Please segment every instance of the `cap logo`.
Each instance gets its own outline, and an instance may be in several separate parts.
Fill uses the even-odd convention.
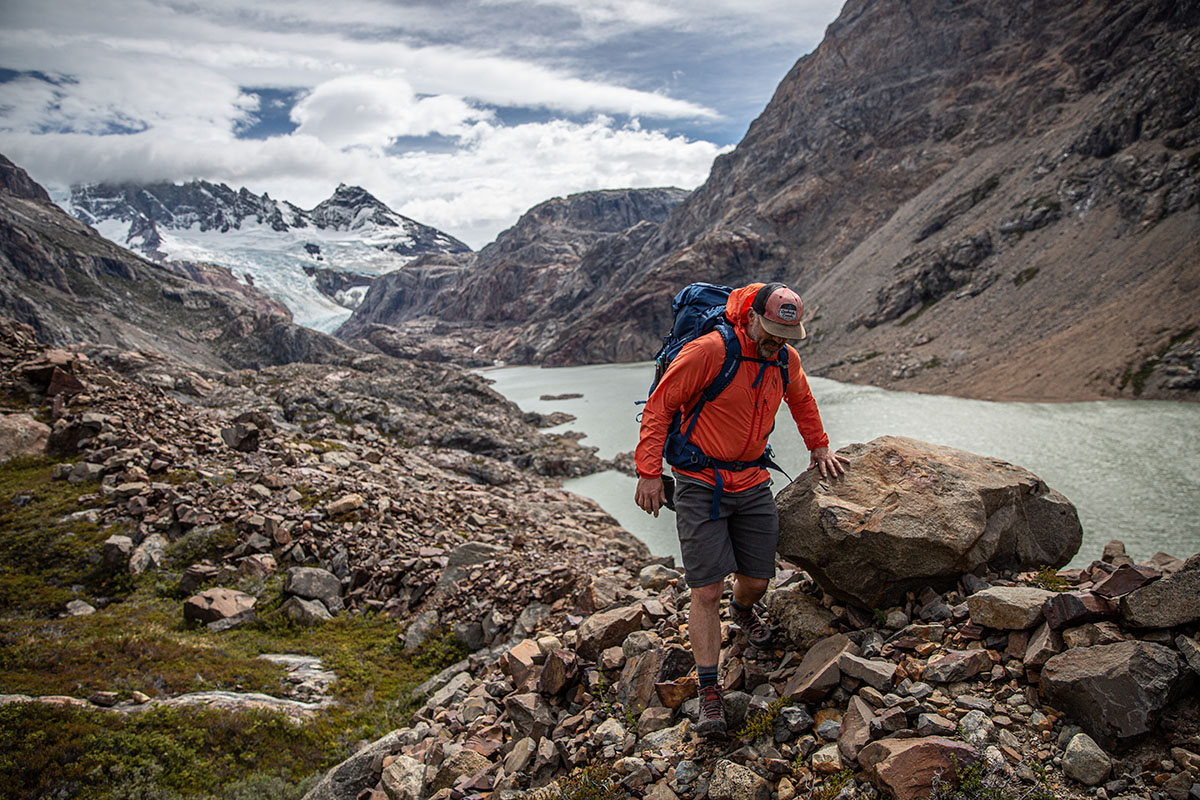
[[[778,317],[785,322],[793,322],[797,317],[797,308],[794,304],[784,303],[778,309]]]

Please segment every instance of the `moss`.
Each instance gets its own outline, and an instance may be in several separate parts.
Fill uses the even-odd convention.
[[[167,566],[181,570],[203,559],[218,559],[236,545],[238,540],[238,533],[231,525],[223,524],[195,528],[167,546],[165,554]]]
[[[79,586],[90,595],[121,596],[133,589],[130,578],[124,570],[105,567],[100,558],[102,544],[109,535],[126,531],[110,527],[102,529],[97,523],[72,514],[92,507],[79,504],[79,496],[92,493],[96,484],[74,484],[51,480],[51,469],[56,462],[46,458],[14,459],[0,467],[0,548],[0,612],[46,615],[59,611],[78,593],[70,587]]]
[[[1069,590],[1069,586],[1066,580],[1059,575],[1056,569],[1048,565],[1043,565],[1038,568],[1037,575],[1033,578],[1034,583],[1044,589],[1055,592],[1064,592]]]
[[[1018,287],[1023,285],[1036,276],[1041,269],[1037,267],[1029,267],[1017,273],[1013,279],[1013,284]]]
[[[422,699],[411,695],[414,688],[464,654],[448,635],[436,637],[414,655],[406,653],[391,619],[346,613],[320,627],[299,628],[276,616],[222,633],[184,628],[178,602],[155,598],[143,587],[124,603],[112,605],[94,615],[46,622],[7,620],[0,624],[0,692],[83,696],[100,688],[126,694],[136,689],[152,695],[216,689],[279,693],[283,669],[256,656],[263,653],[305,653],[316,655],[339,676],[332,689],[337,702],[311,721],[297,725],[274,713],[158,709],[129,715],[18,703],[0,708],[0,782],[26,792],[15,797],[79,796],[86,785],[88,797],[299,797],[311,777],[345,758],[359,739],[375,739],[405,724]],[[254,795],[254,786],[276,787],[266,795]]]

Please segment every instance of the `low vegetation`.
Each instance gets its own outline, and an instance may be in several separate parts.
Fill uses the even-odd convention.
[[[358,740],[372,740],[404,724],[420,702],[411,691],[436,672],[465,655],[450,637],[435,638],[415,654],[405,652],[396,623],[384,617],[344,614],[321,626],[301,629],[270,613],[283,597],[281,576],[258,580],[260,621],[221,633],[184,624],[177,576],[168,572],[134,578],[127,571],[106,569],[99,558],[102,542],[117,529],[102,529],[80,510],[79,500],[99,487],[51,480],[52,461],[38,459],[9,462],[0,472],[0,630],[0,694],[85,698],[97,691],[115,692],[119,700],[129,700],[137,692],[160,699],[195,691],[222,690],[280,694],[283,667],[257,657],[271,652],[316,655],[338,678],[331,690],[335,703],[308,722],[297,723],[276,712],[156,706],[148,710],[120,712],[35,702],[0,705],[0,780],[9,797],[186,800],[194,798],[300,797],[321,773],[348,755]],[[231,532],[216,525],[207,534],[181,538],[168,551],[168,567],[180,568],[198,555],[220,551]],[[92,615],[58,617],[68,600],[85,597],[100,608]]]

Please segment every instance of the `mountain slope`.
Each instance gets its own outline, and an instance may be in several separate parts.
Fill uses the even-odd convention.
[[[64,213],[24,171],[0,155],[0,313],[33,327],[41,342],[59,344],[87,342],[158,353],[189,369],[218,370],[306,360],[315,362],[348,363],[359,355],[334,339],[292,324],[287,309],[233,278],[226,269],[204,264],[176,265],[178,269],[152,263],[110,242],[86,225]]]
[[[822,375],[897,387],[983,397],[1060,399],[1111,396],[1198,397],[1200,373],[1195,331],[1200,324],[1200,191],[1200,4],[1149,1],[1021,5],[989,0],[954,3],[851,0],[815,52],[799,60],[735,151],[717,159],[710,176],[645,243],[634,243],[595,271],[610,277],[572,323],[554,328],[526,326],[520,335],[547,364],[650,358],[670,320],[670,295],[693,279],[735,284],[756,280],[786,280],[802,292],[812,335],[802,351],[807,365]]]

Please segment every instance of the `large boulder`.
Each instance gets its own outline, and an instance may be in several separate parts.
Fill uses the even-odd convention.
[[[343,609],[341,581],[332,573],[320,568],[298,566],[290,568],[287,572],[284,590],[287,594],[295,595],[308,600],[320,600],[329,612],[336,613]]]
[[[643,611],[641,604],[613,609],[595,614],[584,620],[577,630],[577,652],[585,658],[595,661],[603,650],[621,644],[630,633],[641,629]]]
[[[823,480],[816,471],[807,471],[779,494],[780,532],[778,551],[785,558],[804,567],[828,593],[864,608],[880,608],[903,602],[907,592],[953,583],[963,574],[984,565],[996,570],[1066,565],[1081,544],[1082,532],[1075,507],[1063,496],[1047,487],[1036,475],[1006,462],[908,438],[888,436],[843,448],[837,452],[850,460],[844,481]]]
[[[1136,589],[1122,598],[1120,604],[1120,614],[1125,625],[1140,628],[1164,628],[1189,624],[1200,620],[1200,558],[1193,557],[1188,560],[1182,570]]]
[[[304,797],[303,800],[350,800],[359,796],[363,791],[373,788],[381,776],[383,758],[400,749],[400,731],[392,731],[380,739],[358,750],[323,776]]]
[[[257,602],[254,596],[232,589],[217,587],[205,591],[188,598],[184,604],[184,617],[187,622],[211,623],[236,616],[253,608]]]
[[[1168,647],[1143,641],[1128,641],[1113,644],[1067,650],[1049,659],[1041,672],[1041,691],[1049,704],[1066,712],[1097,742],[1107,749],[1126,745],[1154,729],[1161,713],[1185,686],[1187,674],[1179,656]]]

